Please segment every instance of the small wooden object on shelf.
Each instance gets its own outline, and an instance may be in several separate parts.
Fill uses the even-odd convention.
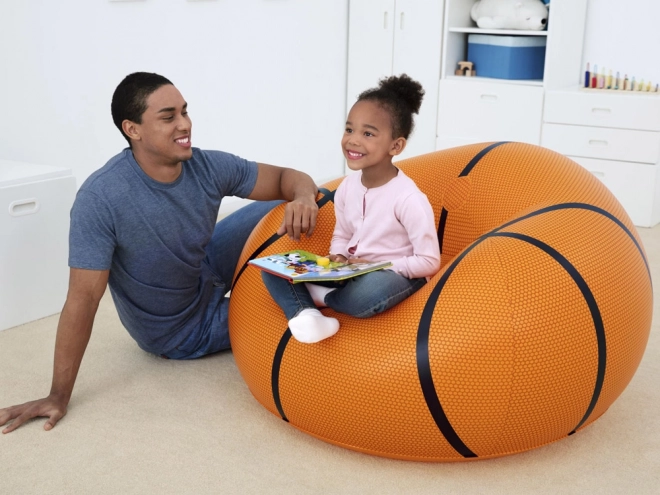
[[[476,71],[472,62],[466,61],[461,61],[457,63],[459,67],[455,72],[455,75],[460,76],[477,76]]]

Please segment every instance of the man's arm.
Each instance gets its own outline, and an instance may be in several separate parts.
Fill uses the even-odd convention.
[[[311,235],[315,227],[318,208],[316,204],[316,197],[318,193],[318,189],[310,176],[297,170],[258,163],[258,175],[256,183],[248,199],[263,200],[285,199],[289,202],[286,206],[283,222],[277,232],[280,236],[286,233],[295,240],[299,240],[301,234]]]
[[[109,271],[84,270],[72,268],[70,272],[69,287],[66,301],[59,320],[55,347],[53,377],[50,394],[45,398],[0,410],[0,427],[13,419],[11,424],[1,432],[8,433],[14,430],[30,419],[44,416],[49,418],[43,428],[49,431],[65,415],[80,365],[90,337],[95,316],[100,300],[104,293],[108,282]]]

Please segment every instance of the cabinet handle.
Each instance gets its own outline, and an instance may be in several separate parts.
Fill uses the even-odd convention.
[[[383,20],[384,18],[383,25],[384,29],[387,29],[388,27],[388,12],[386,11],[385,10]]]
[[[602,180],[605,178],[605,173],[603,172],[590,170],[590,173],[599,179]]]
[[[497,95],[489,94],[483,94],[480,96],[481,100],[494,102],[498,100],[498,96]]]
[[[400,29],[403,30],[404,28],[404,12],[401,12],[400,17]]]
[[[607,115],[611,114],[611,109],[607,108],[592,108],[592,113],[594,114]]]
[[[38,212],[40,208],[40,204],[36,198],[31,198],[27,199],[13,201],[9,206],[9,211],[10,215],[16,217],[31,214]]]
[[[604,140],[600,140],[592,139],[593,140],[589,140],[589,145],[592,146],[608,146],[608,141]]]

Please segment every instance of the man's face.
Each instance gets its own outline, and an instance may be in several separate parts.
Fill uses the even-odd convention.
[[[134,123],[138,138],[133,140],[132,145],[134,150],[142,160],[148,160],[156,165],[175,165],[192,157],[191,138],[191,120],[187,111],[187,104],[178,90],[172,85],[164,85],[152,93],[147,99],[147,108],[143,114],[141,124]]]

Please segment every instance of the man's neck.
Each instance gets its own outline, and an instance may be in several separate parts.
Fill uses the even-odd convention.
[[[181,173],[182,167],[181,161],[175,164],[157,163],[138,153],[133,150],[133,155],[136,161],[145,174],[156,181],[164,183],[171,183],[178,179]]]

